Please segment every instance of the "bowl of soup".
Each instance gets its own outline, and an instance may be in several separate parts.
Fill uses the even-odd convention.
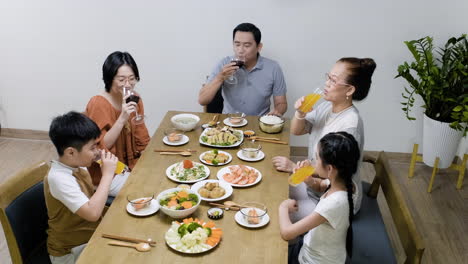
[[[171,121],[174,127],[180,130],[185,131],[190,131],[194,129],[197,125],[199,123],[200,119],[197,115],[189,114],[176,114],[178,115],[174,115],[171,119]]]

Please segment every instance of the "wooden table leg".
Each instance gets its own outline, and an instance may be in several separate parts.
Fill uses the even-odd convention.
[[[433,170],[429,185],[427,192],[431,193],[433,185],[435,178],[435,176],[438,170],[439,157],[436,157]]]
[[[460,166],[459,171],[459,175],[456,188],[460,190],[463,184],[464,177],[466,166],[466,164],[468,160],[468,154],[464,154],[464,157],[461,165]]]
[[[418,144],[414,144],[413,149],[411,161],[409,171],[409,178],[412,178],[414,175],[414,169],[417,158],[418,148]]]

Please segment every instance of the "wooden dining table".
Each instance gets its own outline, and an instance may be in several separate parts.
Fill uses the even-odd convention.
[[[191,113],[200,117],[200,121],[195,129],[185,133],[190,139],[188,143],[182,146],[168,146],[163,143],[164,130],[173,127],[170,118],[182,112],[170,111],[164,117],[146,149],[131,173],[126,183],[111,205],[77,262],[82,264],[95,263],[242,263],[287,263],[288,249],[288,243],[281,238],[280,234],[278,216],[278,206],[283,200],[288,198],[288,174],[276,171],[272,164],[271,158],[278,155],[290,157],[290,145],[261,142],[262,150],[265,154],[265,159],[255,162],[246,162],[239,159],[236,154],[241,149],[238,147],[221,149],[230,153],[233,158],[230,164],[218,167],[209,165],[210,173],[209,179],[217,179],[216,174],[222,167],[241,164],[247,165],[258,169],[262,175],[261,181],[253,186],[242,188],[234,188],[232,196],[227,199],[238,203],[253,202],[259,202],[266,205],[270,219],[268,224],[260,228],[247,228],[240,225],[234,220],[235,211],[224,211],[224,217],[218,220],[213,220],[216,226],[223,229],[222,238],[218,245],[206,252],[198,254],[181,253],[170,248],[165,241],[165,234],[171,226],[173,219],[166,215],[160,210],[153,215],[142,217],[133,216],[126,211],[127,202],[127,194],[134,192],[153,192],[155,197],[164,190],[175,187],[180,184],[169,179],[166,175],[166,169],[171,165],[186,159],[199,162],[199,156],[202,152],[214,149],[200,144],[199,137],[203,130],[201,124],[207,123],[212,119],[214,114],[204,113]],[[148,252],[139,252],[132,248],[120,247],[108,245],[109,239],[103,238],[101,234],[108,234],[145,239],[150,238],[158,243]],[[257,116],[247,116],[248,125],[235,129],[247,130],[254,130],[258,136],[275,137],[283,141],[289,142],[289,133],[290,123],[287,119],[282,132],[277,134],[265,134],[259,128],[259,121]],[[183,157],[175,155],[162,155],[154,149],[186,149],[197,150],[191,157]],[[199,207],[190,217],[198,218],[208,222],[207,210],[213,207],[203,200]],[[227,115],[220,115],[221,124]]]

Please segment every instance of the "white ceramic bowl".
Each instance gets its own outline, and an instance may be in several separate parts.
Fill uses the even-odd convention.
[[[200,119],[197,115],[189,114],[176,114],[178,115],[174,115],[171,119],[172,124],[178,129],[182,130],[183,131],[190,131],[194,129],[197,125],[199,123]]]
[[[274,123],[270,123],[264,122],[264,117],[267,117],[268,115],[260,117],[259,118],[259,126],[262,131],[266,133],[272,134],[279,133],[281,132],[284,126],[284,122],[285,122],[284,118],[280,117],[278,117],[277,116],[278,122]]]
[[[182,210],[178,210],[166,208],[165,206],[160,206],[160,210],[172,218],[177,219],[184,218],[190,215],[196,211],[199,206],[202,199],[201,198],[199,194],[189,189],[177,188],[172,188],[166,190],[162,192],[157,196],[156,201],[160,204],[160,200],[168,194],[173,192],[182,191],[182,190],[188,192],[189,194],[193,194],[197,195],[198,199],[198,203],[191,208]]]

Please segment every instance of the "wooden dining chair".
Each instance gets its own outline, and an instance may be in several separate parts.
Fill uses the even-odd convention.
[[[387,156],[384,152],[380,152],[377,158],[373,158],[369,156],[365,156],[363,161],[373,163],[375,170],[375,176],[372,185],[363,181],[363,191],[364,195],[359,213],[354,217],[353,224],[353,255],[351,260],[348,259],[347,263],[377,263],[381,264],[390,263],[396,263],[396,257],[393,249],[383,221],[382,215],[377,202],[377,195],[380,187],[382,190],[394,223],[396,227],[399,239],[406,255],[405,264],[417,264],[421,263],[422,256],[425,248],[421,236],[416,229],[414,221],[402,194],[397,181],[391,170]]]
[[[222,113],[222,112],[224,105],[224,100],[222,96],[222,92],[220,88],[216,94],[212,101],[208,104],[204,106],[204,112],[207,113]]]
[[[46,246],[48,221],[47,208],[46,208],[43,185],[44,176],[48,173],[50,166],[45,162],[41,162],[20,172],[0,185],[0,221],[2,225],[13,264],[32,263],[36,264],[51,263],[49,257]]]

